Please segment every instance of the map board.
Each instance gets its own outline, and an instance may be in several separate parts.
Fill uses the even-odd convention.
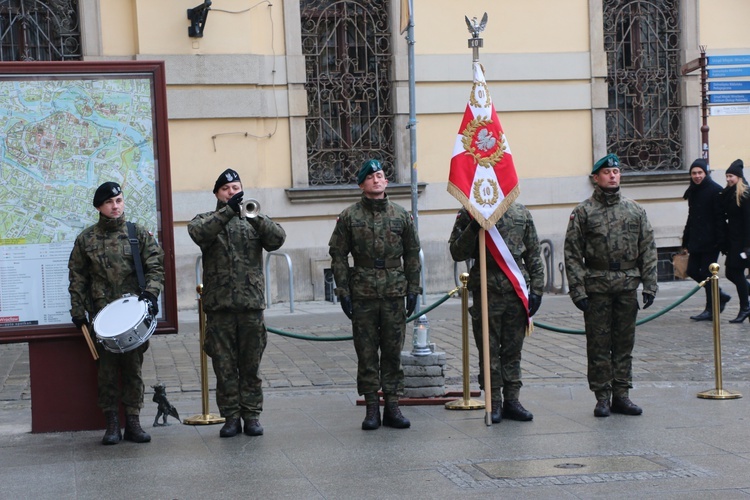
[[[95,190],[102,182],[115,181],[122,185],[126,219],[141,224],[154,233],[165,252],[165,287],[160,299],[162,305],[157,332],[176,332],[176,302],[166,107],[166,88],[163,62],[116,62],[0,63],[0,262],[0,342],[25,341],[34,338],[55,338],[79,334],[70,321],[67,264],[76,236],[85,228],[97,222],[99,214],[91,204]]]

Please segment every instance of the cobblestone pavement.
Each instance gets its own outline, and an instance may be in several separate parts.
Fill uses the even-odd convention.
[[[668,313],[638,327],[634,360],[634,382],[682,382],[705,381],[709,390],[715,378],[713,333],[710,322],[694,322],[688,318],[702,310],[702,291]],[[271,390],[314,388],[356,388],[356,356],[351,341],[326,342],[301,340],[270,333],[261,368],[265,388]],[[154,335],[144,360],[144,380],[147,386],[162,382],[170,392],[200,393],[200,357],[197,315],[194,311],[181,311],[179,335]],[[522,363],[524,384],[563,384],[567,382],[586,382],[585,336],[553,332],[537,327],[525,343]],[[266,312],[267,326],[286,332],[319,337],[351,336],[350,325],[337,305],[323,302],[295,304],[295,312],[290,314],[288,304],[275,304]],[[462,381],[462,332],[460,299],[454,297],[429,313],[432,340],[439,350],[446,353],[446,386],[460,388]],[[737,313],[736,297],[728,306],[721,320],[722,373],[725,387],[733,381],[750,381],[750,323],[735,325],[727,322]],[[30,399],[27,344],[0,345],[0,401]],[[538,323],[574,330],[583,329],[583,318],[565,295],[546,295],[536,319]],[[693,289],[693,282],[663,283],[654,306],[639,317],[646,317],[668,306]],[[477,387],[478,360],[473,338],[470,333],[470,377],[472,390]],[[214,388],[214,376],[209,364],[209,387]],[[441,296],[428,296],[427,304],[431,304]],[[411,339],[410,324],[407,328],[407,349]]]

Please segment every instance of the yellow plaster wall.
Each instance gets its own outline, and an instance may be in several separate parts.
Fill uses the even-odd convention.
[[[750,40],[748,22],[750,18],[750,0],[704,0],[699,2],[700,28],[700,43],[708,46],[707,51],[710,56],[712,50],[720,49],[750,47]],[[748,49],[742,49],[744,53]]]
[[[481,18],[485,11],[488,15],[488,25],[482,36],[484,43],[483,53],[581,52],[589,50],[589,25],[588,0],[485,0],[469,2],[422,0],[414,0],[415,50],[416,54],[448,54],[467,53],[467,41],[470,36],[463,16]]]
[[[108,0],[99,4],[101,21],[101,33],[103,56],[129,56],[138,53],[137,34],[134,0]]]
[[[734,159],[741,158],[746,163],[745,176],[750,178],[750,142],[747,138],[750,127],[750,115],[738,115],[736,116],[716,116],[708,118],[709,132],[709,151],[711,168],[717,170],[726,170]],[[723,179],[714,178],[716,181],[723,185]]]
[[[498,116],[510,145],[519,178],[551,178],[586,174],[590,171],[592,154],[591,137],[591,113],[587,111],[561,111],[557,112],[544,112],[502,113]],[[426,182],[444,182],[447,178],[452,153],[462,114],[418,116],[417,138],[419,179]]]
[[[278,125],[271,139],[245,137],[244,132],[257,135],[272,133],[275,125],[275,119],[262,120],[258,119],[233,120],[173,120],[169,122],[171,175],[172,187],[174,191],[197,191],[210,189],[219,173],[228,167],[237,170],[246,186],[264,188],[286,188],[292,185],[289,129],[287,120],[278,120]],[[214,141],[211,137],[218,134],[228,134],[218,136]]]
[[[283,54],[285,50],[284,43],[283,2],[277,2],[250,0],[214,0],[207,17],[202,38],[192,38],[187,35],[190,22],[187,17],[187,9],[195,7],[200,4],[200,0],[173,0],[167,1],[137,0],[137,20],[140,31],[139,44],[141,54]]]

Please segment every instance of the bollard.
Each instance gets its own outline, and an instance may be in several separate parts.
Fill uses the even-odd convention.
[[[445,404],[446,409],[459,410],[469,410],[482,409],[486,406],[483,402],[471,399],[470,398],[469,379],[470,375],[469,356],[469,337],[468,314],[468,290],[467,286],[469,275],[467,272],[460,275],[461,286],[462,312],[462,338],[463,360],[463,399],[451,401]]]
[[[735,399],[743,397],[739,392],[726,390],[722,386],[722,374],[720,328],[720,304],[718,276],[720,266],[716,263],[712,263],[709,267],[709,271],[713,274],[706,281],[710,280],[712,295],[713,329],[715,368],[715,377],[716,385],[715,389],[704,391],[697,394],[697,398],[712,399]]]
[[[209,413],[209,396],[207,366],[207,356],[203,348],[205,340],[205,317],[203,311],[202,297],[203,285],[199,284],[196,288],[198,295],[199,333],[199,337],[201,356],[201,382],[202,404],[202,414],[196,415],[183,420],[183,423],[187,425],[209,425],[213,424],[224,423],[225,419],[219,416],[213,415]]]

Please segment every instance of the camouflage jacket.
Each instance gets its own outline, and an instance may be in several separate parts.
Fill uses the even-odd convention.
[[[271,251],[281,248],[287,235],[281,226],[262,214],[254,218],[252,223],[247,219],[241,218],[223,202],[218,201],[216,211],[197,215],[188,225],[188,232],[193,241],[201,247],[203,271],[203,307],[206,312],[238,312],[250,309],[265,309],[265,301],[262,250]]]
[[[409,293],[420,294],[422,290],[420,284],[421,265],[419,260],[420,244],[411,215],[402,207],[390,201],[387,196],[383,199],[368,199],[363,195],[360,201],[345,209],[338,217],[335,228],[329,242],[329,253],[332,259],[332,268],[337,287],[336,296],[351,296],[355,299],[390,298],[402,297]],[[348,254],[353,256],[354,267],[349,268]]]
[[[575,302],[587,297],[587,293],[614,293],[636,290],[642,281],[644,292],[655,295],[657,291],[657,253],[653,232],[645,211],[637,202],[621,196],[620,192],[608,193],[596,186],[593,195],[575,208],[570,217],[564,245],[564,258],[571,299]],[[616,271],[609,263],[631,268]],[[610,265],[610,269],[594,269],[603,265]]]
[[[509,249],[522,273],[530,293],[542,296],[544,284],[544,269],[540,253],[540,246],[534,223],[529,210],[519,203],[513,203],[495,225]],[[480,288],[479,245],[478,232],[471,229],[470,224],[472,218],[464,208],[458,212],[449,241],[450,252],[454,260],[459,262],[474,258],[475,262],[469,273],[468,288],[476,292]],[[487,281],[488,291],[499,293],[514,293],[513,285],[491,255],[487,252]]]
[[[138,295],[140,291],[125,218],[109,219],[100,215],[98,223],[85,229],[77,236],[69,260],[69,290],[71,302],[71,317],[85,317],[84,311],[88,312],[90,319],[108,304],[128,293]],[[136,223],[136,231],[146,286],[145,290],[157,297],[162,289],[164,278],[163,251],[151,233]]]

